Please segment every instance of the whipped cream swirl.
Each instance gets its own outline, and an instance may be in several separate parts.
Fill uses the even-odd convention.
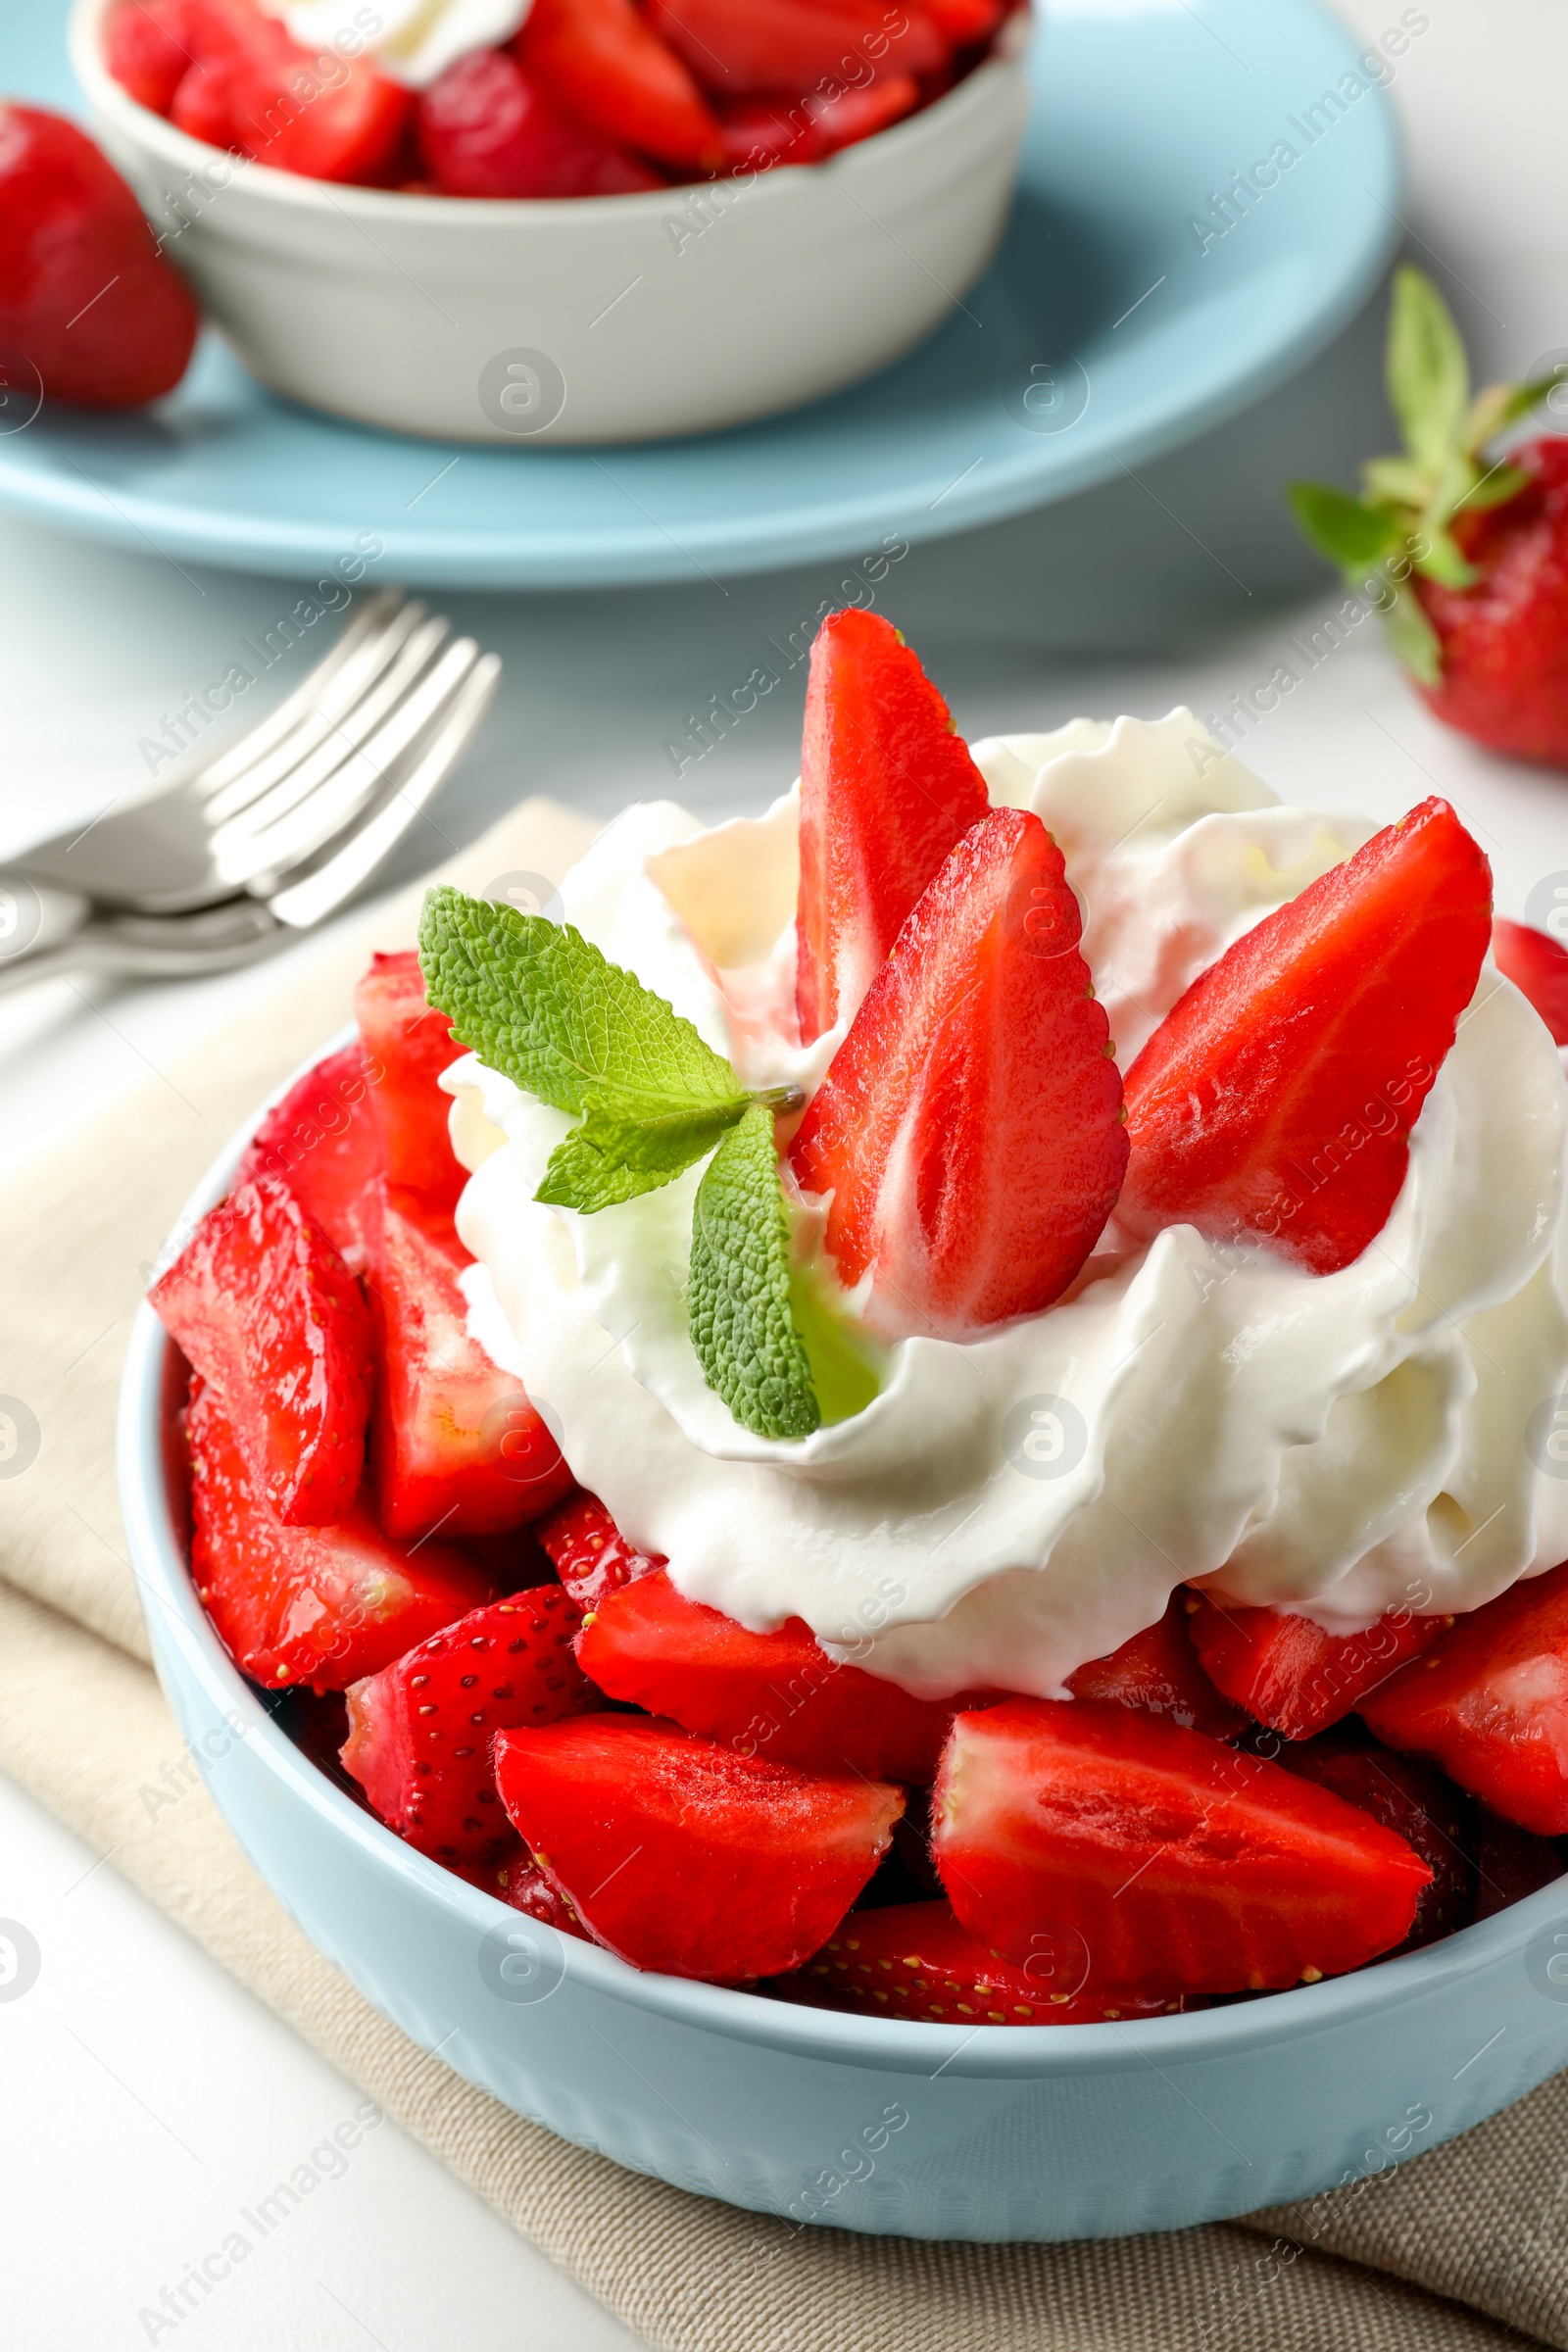
[[[696,1169],[665,1189],[587,1218],[531,1200],[551,1151],[571,1123],[468,1056],[449,1074],[456,1147],[473,1172],[459,1210],[472,1331],[552,1418],[572,1470],[687,1594],[761,1631],[799,1615],[830,1650],[928,1696],[986,1687],[1059,1695],[1066,1676],[1159,1618],[1174,1586],[1188,1580],[1241,1602],[1302,1609],[1332,1631],[1358,1631],[1387,1610],[1465,1611],[1568,1554],[1568,1470],[1547,1446],[1568,1368],[1568,1267],[1563,1241],[1568,1092],[1552,1038],[1521,994],[1489,965],[1411,1136],[1408,1175],[1383,1234],[1351,1266],[1314,1276],[1261,1248],[1220,1248],[1181,1225],[1135,1249],[1113,1227],[1061,1301],[966,1344],[914,1337],[880,1349],[881,1390],[866,1408],[795,1444],[751,1436],[707,1386],[687,1334],[685,1288]],[[1159,722],[1088,723],[974,747],[995,804],[1031,807],[1054,835],[1085,911],[1084,950],[1124,1068],[1190,982],[1251,925],[1359,847],[1377,828],[1365,818],[1286,808],[1181,710]],[[762,817],[705,830],[668,803],[628,808],[562,885],[564,917],[674,1005],[752,1086],[818,1083],[841,1033],[803,1049],[793,1041],[793,949],[798,802],[791,794]],[[1363,1114],[1369,1126],[1396,1113],[1402,1062]]]

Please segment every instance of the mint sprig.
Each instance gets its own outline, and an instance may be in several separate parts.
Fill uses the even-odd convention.
[[[1327,485],[1297,482],[1288,493],[1297,521],[1308,541],[1343,571],[1352,592],[1359,592],[1374,573],[1383,583],[1381,607],[1397,654],[1422,684],[1435,686],[1441,675],[1441,644],[1408,577],[1412,570],[1445,586],[1464,590],[1477,578],[1449,527],[1461,509],[1480,510],[1511,497],[1527,478],[1517,467],[1486,461],[1487,446],[1544,398],[1557,379],[1488,386],[1472,399],[1463,343],[1443,296],[1422,272],[1406,265],[1395,273],[1386,366],[1388,393],[1404,440],[1404,455],[1373,459],[1364,466],[1359,499]]]
[[[455,1036],[494,1069],[556,1109],[580,1115],[582,1123],[555,1150],[536,1199],[590,1214],[667,1184],[708,1153],[756,1101],[786,1102],[789,1089],[759,1097],[742,1088],[730,1063],[707,1045],[693,1025],[572,928],[439,886],[426,894],[418,950],[428,997],[452,1019]]]
[[[788,1217],[779,1180],[771,1117],[761,1104],[754,1104],[720,1142],[698,1189],[693,1223],[688,1302],[689,1330],[707,1380],[742,1426],[766,1439],[805,1439],[819,1426],[822,1418],[806,1348],[792,1313]]]

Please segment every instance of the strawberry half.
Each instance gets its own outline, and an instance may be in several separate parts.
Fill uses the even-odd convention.
[[[243,1185],[206,1216],[187,1248],[149,1293],[150,1302],[198,1374],[221,1391],[254,1483],[285,1525],[322,1525],[341,1518],[359,1490],[372,1380],[371,1324],[358,1285],[325,1234],[278,1179],[265,1175]]]
[[[452,1037],[450,1019],[428,1003],[416,952],[376,956],[355,989],[354,1005],[372,1082],[372,1106],[381,1135],[388,1185],[411,1194],[424,1211],[451,1217],[467,1175],[452,1151],[449,1134],[450,1100],[436,1081],[465,1051]]]
[[[974,1699],[920,1700],[850,1664],[834,1664],[798,1617],[771,1633],[753,1633],[720,1611],[685,1598],[661,1568],[608,1594],[585,1619],[576,1651],[583,1669],[607,1692],[715,1740],[743,1754],[815,1771],[915,1783],[931,1782],[955,1713]]]
[[[829,615],[812,644],[802,753],[797,1003],[802,1042],[808,1043],[857,1011],[910,912],[960,837],[988,812],[988,792],[941,695],[896,629],[879,615],[851,608]]]
[[[381,1207],[371,1288],[383,1355],[371,1432],[380,1522],[399,1540],[437,1530],[449,1539],[514,1529],[551,1507],[573,1484],[555,1439],[514,1376],[499,1368],[466,1331],[466,1305],[457,1276],[468,1260],[444,1218],[406,1215],[389,1195]]]
[[[1556,1045],[1568,1045],[1568,951],[1558,940],[1538,929],[1498,917],[1493,923],[1492,952],[1498,970],[1522,992],[1548,1028]]]
[[[885,1331],[957,1337],[1051,1304],[1080,1270],[1115,1202],[1128,1150],[1107,1024],[1079,951],[1080,916],[1059,851],[1032,812],[1002,808],[965,833],[908,917],[807,1111],[789,1154],[803,1191],[830,1196],[825,1242],[847,1288],[873,1274],[873,1317]]]
[[[810,2005],[828,2006],[858,2013],[962,2025],[1060,2025],[1102,2022],[1169,2013],[1185,2006],[1181,1998],[1083,1991],[1053,1991],[1049,1973],[1018,1968],[970,1935],[960,1924],[946,1900],[894,1905],[853,1913],[800,1973],[767,1987],[770,1992]]]
[[[341,1757],[382,1820],[420,1851],[440,1860],[483,1860],[499,1854],[511,1834],[496,1791],[492,1747],[497,1730],[549,1723],[597,1708],[602,1701],[571,1654],[580,1613],[561,1587],[525,1590],[469,1612],[347,1690],[349,1733]]]
[[[1194,1598],[1178,1588],[1159,1621],[1131,1638],[1107,1657],[1087,1663],[1067,1679],[1067,1687],[1076,1698],[1110,1701],[1159,1715],[1222,1740],[1234,1737],[1247,1726],[1244,1709],[1221,1694],[1200,1664],[1188,1628]]]
[[[380,1671],[413,1645],[483,1601],[488,1588],[481,1571],[460,1552],[430,1542],[409,1552],[386,1538],[361,1504],[350,1505],[337,1525],[322,1527],[284,1525],[260,1500],[218,1390],[204,1383],[192,1398],[186,1418],[192,1469],[192,1578],[213,1625],[244,1675],[273,1687],[305,1682],[332,1691]]]
[[[1391,1612],[1362,1633],[1339,1637],[1324,1631],[1306,1617],[1266,1607],[1244,1607],[1198,1594],[1190,1628],[1196,1653],[1212,1684],[1258,1722],[1294,1740],[1305,1740],[1340,1721],[1409,1659],[1430,1648],[1452,1619]]]
[[[363,1047],[357,1042],[316,1064],[280,1101],[259,1125],[235,1172],[235,1188],[263,1174],[283,1182],[329,1238],[352,1273],[361,1274],[368,1263],[375,1189],[384,1167],[380,1131],[372,1107]]]
[[[1544,1837],[1568,1833],[1568,1567],[1566,1563],[1542,1575],[1521,1580],[1488,1604],[1453,1621],[1425,1657],[1406,1665],[1360,1708],[1375,1736],[1395,1748],[1431,1756],[1455,1781],[1506,1820]]]
[[[1130,1156],[1117,1218],[1139,1240],[1182,1222],[1224,1244],[1246,1237],[1265,1240],[1315,1273],[1335,1272],[1359,1256],[1383,1228],[1405,1177],[1410,1132],[1474,992],[1491,934],[1491,866],[1446,803],[1431,798],[1256,925],[1191,985],[1137,1056],[1125,1079]]]
[[[1476,1888],[1474,1807],[1458,1788],[1432,1768],[1389,1750],[1357,1724],[1344,1724],[1311,1740],[1285,1747],[1277,1759],[1284,1767],[1355,1805],[1403,1838],[1431,1869],[1432,1883],[1420,1890],[1412,1929],[1398,1949],[1416,1949],[1466,1926],[1474,1915]]]
[[[585,1612],[630,1582],[665,1564],[663,1558],[646,1556],[629,1544],[597,1495],[580,1491],[535,1527],[534,1534],[562,1582]]]
[[[957,1719],[943,1762],[934,1804],[933,1850],[944,1886],[963,1926],[1022,1967],[1041,1949],[1054,1957],[1064,1936],[1080,1943],[1094,1984],[1167,1995],[1278,1987],[1354,1969],[1404,1939],[1432,1872],[1402,1838],[1325,1789],[1161,1718],[1102,1702],[1020,1700]]]
[[[666,1724],[624,1715],[601,1715],[532,1731],[503,1732],[494,1746],[502,1803],[540,1866],[597,1940],[638,1968],[719,1983],[737,1983],[791,1970],[822,1943],[874,1871],[904,1805],[902,1790],[872,1781],[812,1775],[744,1756]]]

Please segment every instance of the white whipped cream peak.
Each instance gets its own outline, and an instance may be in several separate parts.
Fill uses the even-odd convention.
[[[1062,1301],[965,1345],[917,1337],[887,1348],[882,1391],[865,1410],[796,1444],[750,1435],[706,1385],[686,1329],[685,1284],[696,1170],[662,1190],[588,1218],[532,1200],[548,1152],[571,1124],[470,1057],[454,1067],[454,1138],[472,1174],[460,1208],[472,1330],[553,1417],[571,1468],[641,1548],[666,1555],[679,1589],[760,1630],[798,1615],[836,1652],[930,1695],[982,1687],[1058,1693],[1067,1675],[1157,1619],[1174,1586],[1192,1580],[1244,1603],[1295,1606],[1342,1632],[1397,1608],[1467,1610],[1568,1553],[1568,1476],[1544,1475],[1525,1435],[1568,1375],[1568,1269],[1562,1237],[1568,1159],[1568,1089],[1552,1039],[1523,997],[1489,965],[1412,1135],[1408,1175],[1386,1228],[1360,1260],[1317,1277],[1261,1249],[1224,1250],[1176,1225],[1143,1249],[1119,1248],[1115,1227]],[[1050,736],[992,739],[974,748],[996,803],[1034,808],[1054,834],[1085,911],[1085,951],[1124,1066],[1193,979],[1250,926],[1371,837],[1370,819],[1286,808],[1181,710],[1159,722],[1076,723]],[[799,1048],[791,1026],[798,801],[789,795],[763,816],[706,830],[670,804],[634,806],[602,835],[561,889],[565,918],[672,1004],[754,1085],[818,1082],[838,1036]]]
[[[343,55],[368,54],[388,77],[416,90],[430,86],[448,67],[471,50],[503,44],[520,27],[529,12],[530,0],[262,0],[269,13],[281,19],[295,42],[314,52],[337,47]]]

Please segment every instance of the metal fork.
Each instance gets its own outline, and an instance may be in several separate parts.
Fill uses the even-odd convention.
[[[39,845],[0,872],[0,995],[67,969],[83,967],[152,976],[193,975],[248,962],[325,918],[365,882],[428,802],[484,715],[500,674],[501,661],[466,638],[441,648],[450,624],[390,591],[371,601],[295,694],[231,748],[87,835]],[[31,943],[5,956],[6,907],[16,939],[18,909],[24,909]]]

